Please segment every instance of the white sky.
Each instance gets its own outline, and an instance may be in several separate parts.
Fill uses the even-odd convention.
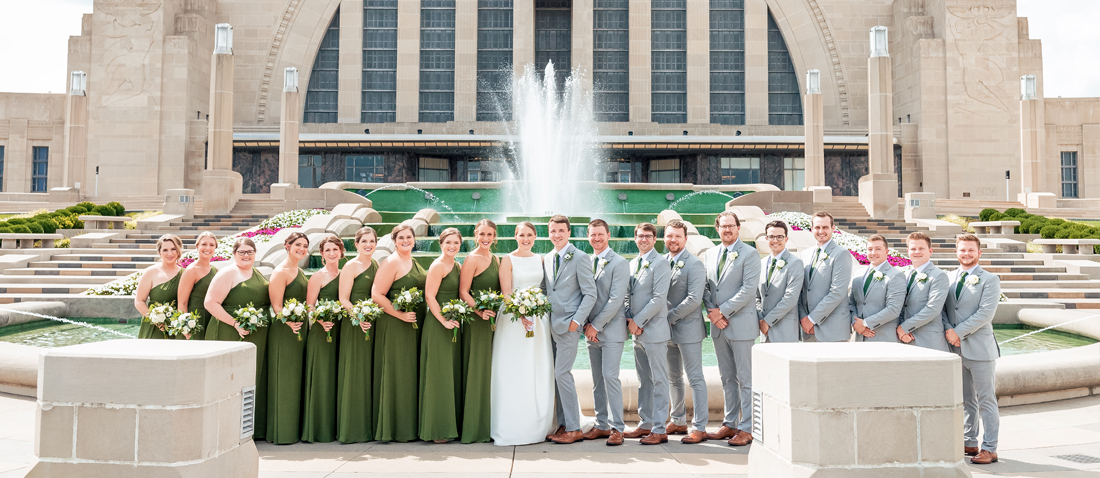
[[[92,0],[0,0],[0,92],[63,92],[66,81],[67,40],[70,35],[79,35],[81,14],[91,12]],[[1045,83],[1045,95],[1049,97],[1100,97],[1100,32],[1094,30],[1100,23],[1100,0],[1018,0],[1018,15],[1029,17],[1031,38],[1040,38],[1043,44]]]

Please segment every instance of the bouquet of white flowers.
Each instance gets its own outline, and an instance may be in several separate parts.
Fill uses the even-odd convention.
[[[504,297],[499,292],[491,290],[485,290],[478,293],[478,295],[474,298],[476,303],[477,309],[484,310],[499,311],[504,301]],[[491,326],[491,330],[495,331],[495,316],[490,318]]]
[[[309,318],[311,327],[315,322],[336,322],[343,318],[345,311],[342,306],[338,301],[330,300],[319,300],[317,304],[314,306]],[[326,331],[327,337],[327,342],[332,342],[331,329]]]
[[[198,317],[189,312],[175,315],[168,323],[168,331],[169,335],[176,336],[192,337],[203,330],[203,326],[198,323]]]
[[[441,311],[444,319],[457,321],[461,325],[472,322],[476,316],[473,308],[468,305],[463,299],[454,299],[441,306]],[[459,328],[454,328],[452,342],[456,342]]]
[[[239,308],[233,313],[237,327],[249,333],[254,332],[260,328],[268,325],[270,319],[268,313],[262,312],[254,307],[251,302],[244,306]],[[240,340],[244,340],[243,335]]]
[[[286,299],[281,312],[276,314],[272,308],[272,316],[279,320],[284,324],[289,323],[303,323],[307,321],[309,316],[306,305],[294,298]],[[296,333],[298,340],[302,341],[301,330]]]
[[[514,291],[511,297],[505,298],[503,303],[504,307],[504,312],[512,314],[512,322],[519,320],[524,317],[530,317],[549,314],[551,311],[551,304],[548,299],[537,286]],[[533,327],[528,327],[526,337],[530,338],[534,336]]]
[[[352,308],[349,318],[353,326],[359,327],[362,322],[373,323],[380,317],[383,312],[382,308],[375,303],[372,299],[366,299],[355,303]],[[370,328],[365,331],[365,340],[370,340]]]
[[[415,312],[417,307],[424,301],[423,292],[413,286],[412,288],[403,288],[398,294],[393,301],[394,308],[402,312]],[[418,328],[417,322],[411,324],[414,329]]]
[[[179,313],[174,306],[174,301],[167,303],[155,303],[150,305],[149,312],[147,316],[143,318],[143,322],[148,322],[152,324],[160,330],[165,331],[169,322]]]

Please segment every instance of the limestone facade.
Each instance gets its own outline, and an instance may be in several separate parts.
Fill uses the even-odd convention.
[[[476,121],[477,0],[456,0],[454,122],[419,123],[421,1],[397,1],[396,122],[380,124],[361,124],[364,0],[95,0],[92,14],[84,15],[81,36],[70,37],[68,67],[88,73],[86,112],[71,113],[60,95],[0,95],[0,145],[5,147],[4,193],[29,191],[29,142],[50,142],[49,187],[81,185],[82,194],[90,196],[96,166],[100,167],[100,188],[136,195],[163,194],[167,189],[190,188],[202,195],[203,170],[209,168],[206,154],[214,25],[225,22],[234,26],[233,127],[236,134],[279,132],[282,110],[303,113],[317,50],[339,11],[338,121],[325,124],[301,123],[301,134],[398,134],[454,135],[506,133],[506,123]],[[710,10],[703,1],[686,1],[686,124],[652,123],[652,12],[648,0],[629,0],[629,122],[599,123],[600,135],[681,135],[731,137],[802,137],[803,126],[769,125],[769,14],[780,30],[803,93],[806,70],[821,70],[820,116],[826,137],[868,135],[868,29],[878,25],[889,27],[894,150],[902,158],[897,172],[902,192],[933,192],[939,197],[997,200],[1022,192],[1019,76],[1030,73],[1038,78],[1041,171],[1046,191],[1062,197],[1062,152],[1076,152],[1079,198],[1099,198],[1100,122],[1096,99],[1043,99],[1041,42],[1028,36],[1027,19],[1018,17],[1014,0],[743,0],[744,125],[710,124]],[[588,72],[593,64],[595,0],[574,0],[571,4],[571,66]],[[517,75],[535,58],[535,2],[515,1],[513,9],[513,67]],[[300,73],[299,108],[282,108],[282,71],[294,66]],[[84,151],[67,146],[67,125],[86,118]],[[805,156],[797,146],[778,158]],[[710,155],[708,151],[679,151],[679,155]],[[865,154],[861,163],[844,167],[867,169]],[[400,153],[417,157],[422,151],[411,149]],[[1007,192],[1003,171],[1012,172]],[[278,146],[254,154],[278,153]],[[828,183],[838,195],[847,189]],[[392,154],[392,150],[356,154]]]

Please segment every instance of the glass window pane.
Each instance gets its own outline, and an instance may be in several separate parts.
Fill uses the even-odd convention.
[[[335,123],[337,119],[337,102],[339,55],[339,9],[334,15],[323,38],[310,73],[307,89],[305,107],[303,111],[303,121],[307,123]]]
[[[785,41],[773,17],[769,10],[768,21],[768,40],[769,124],[776,125],[802,125],[802,116],[801,97],[798,80],[798,76],[794,69]]]

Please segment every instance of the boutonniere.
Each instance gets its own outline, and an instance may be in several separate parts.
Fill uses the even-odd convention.
[[[681,269],[686,266],[685,265],[684,261],[680,260],[682,261],[677,261],[675,265],[676,265],[676,269]]]
[[[817,263],[817,267],[823,267],[829,258],[828,254],[824,252],[821,252]]]
[[[609,261],[605,259],[599,259],[599,266],[602,270],[609,262]]]
[[[571,252],[567,253],[563,256],[563,261],[567,262],[573,258],[573,253]]]
[[[916,279],[917,281],[922,283],[927,282],[928,278],[927,274],[921,272],[917,274]]]
[[[739,252],[735,251],[729,255],[729,257],[731,261],[736,260],[739,256]]]
[[[648,261],[643,261],[641,266],[640,270],[644,270],[649,268],[650,266],[650,262]]]
[[[884,275],[881,271],[875,271],[873,275],[873,280],[875,281],[879,281],[883,280],[885,276]]]
[[[965,280],[965,284],[968,286],[972,286],[976,285],[980,282],[980,278],[976,275],[969,275]]]
[[[787,263],[785,260],[780,259],[775,262],[776,269],[780,269],[784,268]]]

